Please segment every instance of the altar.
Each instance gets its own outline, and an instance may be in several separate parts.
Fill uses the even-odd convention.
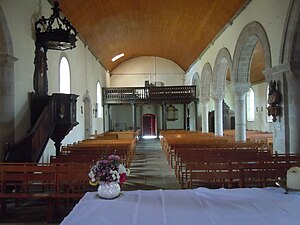
[[[291,192],[286,195],[284,189],[272,187],[270,188],[209,189],[203,188],[180,190],[153,190],[123,191],[118,198],[111,200],[100,199],[95,192],[88,192],[84,196],[60,225],[167,225],[271,225],[300,225],[300,192]]]

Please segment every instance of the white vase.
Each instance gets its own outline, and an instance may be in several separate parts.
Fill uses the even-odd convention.
[[[103,182],[100,182],[98,187],[98,191],[97,192],[99,197],[101,198],[108,199],[112,199],[118,197],[120,194],[121,189],[119,183],[117,182],[111,182],[107,183]]]

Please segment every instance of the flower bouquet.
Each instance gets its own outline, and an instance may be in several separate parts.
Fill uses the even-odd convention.
[[[130,171],[120,162],[120,157],[117,155],[111,155],[106,159],[97,161],[90,169],[89,175],[90,179],[90,184],[94,186],[98,185],[101,182],[108,183],[112,182],[116,182],[120,184],[121,187],[124,182],[125,182],[126,178]]]

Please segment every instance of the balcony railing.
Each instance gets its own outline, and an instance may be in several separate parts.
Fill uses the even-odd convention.
[[[193,101],[197,101],[196,94],[196,86],[173,86],[151,87],[127,87],[107,88],[103,88],[103,103],[106,104],[132,103],[160,103],[164,102],[169,103],[189,103]]]

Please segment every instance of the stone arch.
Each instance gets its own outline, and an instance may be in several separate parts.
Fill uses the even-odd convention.
[[[200,86],[200,102],[202,106],[202,132],[206,133],[209,132],[208,119],[208,103],[210,100],[210,88],[212,80],[212,69],[210,64],[208,63],[206,63],[203,67],[201,75]]]
[[[190,104],[190,110],[191,114],[190,122],[193,121],[195,122],[195,129],[193,130],[197,130],[199,129],[199,125],[198,123],[201,112],[199,111],[199,106],[198,102],[193,102],[193,104]],[[192,78],[192,85],[195,85],[196,87],[196,96],[199,100],[200,94],[200,77],[198,73],[199,72],[195,72]],[[193,113],[194,115],[192,119],[192,117]],[[189,124],[192,125],[192,123]],[[200,114],[198,113],[200,112]]]
[[[232,60],[229,52],[227,48],[222,48],[219,52],[216,58],[213,71],[212,80],[212,91],[218,95],[222,94],[225,92],[225,88],[226,74],[228,67],[229,69],[231,77],[232,75]]]
[[[205,98],[211,99],[210,98],[210,88],[212,80],[212,69],[210,64],[208,63],[206,63],[203,68],[202,71],[201,75],[200,90],[200,99]]]
[[[13,55],[13,48],[12,41],[10,33],[2,8],[0,6],[0,90],[1,88],[0,97],[0,115],[1,119],[0,124],[0,161],[2,161],[5,155],[4,148],[5,143],[14,142],[14,102],[15,98],[14,91],[14,63],[17,59]]]
[[[192,79],[192,85],[195,85],[196,87],[196,97],[199,97],[200,95],[200,77],[198,73],[196,72],[195,72]]]
[[[227,68],[229,67],[229,68],[231,72],[232,66],[232,61],[229,52],[226,48],[222,48],[219,52],[217,56],[215,61],[214,68],[212,76],[211,92],[211,96],[214,101],[215,108],[214,113],[214,126],[215,135],[218,136],[223,136],[223,100],[225,96],[225,84]]]
[[[261,43],[263,49],[265,61],[265,70],[272,68],[271,61],[271,56],[269,40],[265,31],[261,24],[255,21],[245,26],[240,35],[238,39],[234,54],[233,62],[232,75],[232,81],[235,83],[250,83],[250,67],[253,51],[258,41]]]
[[[235,116],[235,140],[246,142],[246,117],[245,98],[245,94],[249,91],[250,83],[250,69],[251,61],[254,49],[258,42],[260,42],[263,49],[265,62],[265,70],[270,70],[271,66],[271,57],[270,46],[267,35],[261,24],[255,21],[253,21],[244,27],[239,36],[236,46],[233,59],[232,78],[231,83],[233,87],[235,94],[235,107],[236,111]]]

